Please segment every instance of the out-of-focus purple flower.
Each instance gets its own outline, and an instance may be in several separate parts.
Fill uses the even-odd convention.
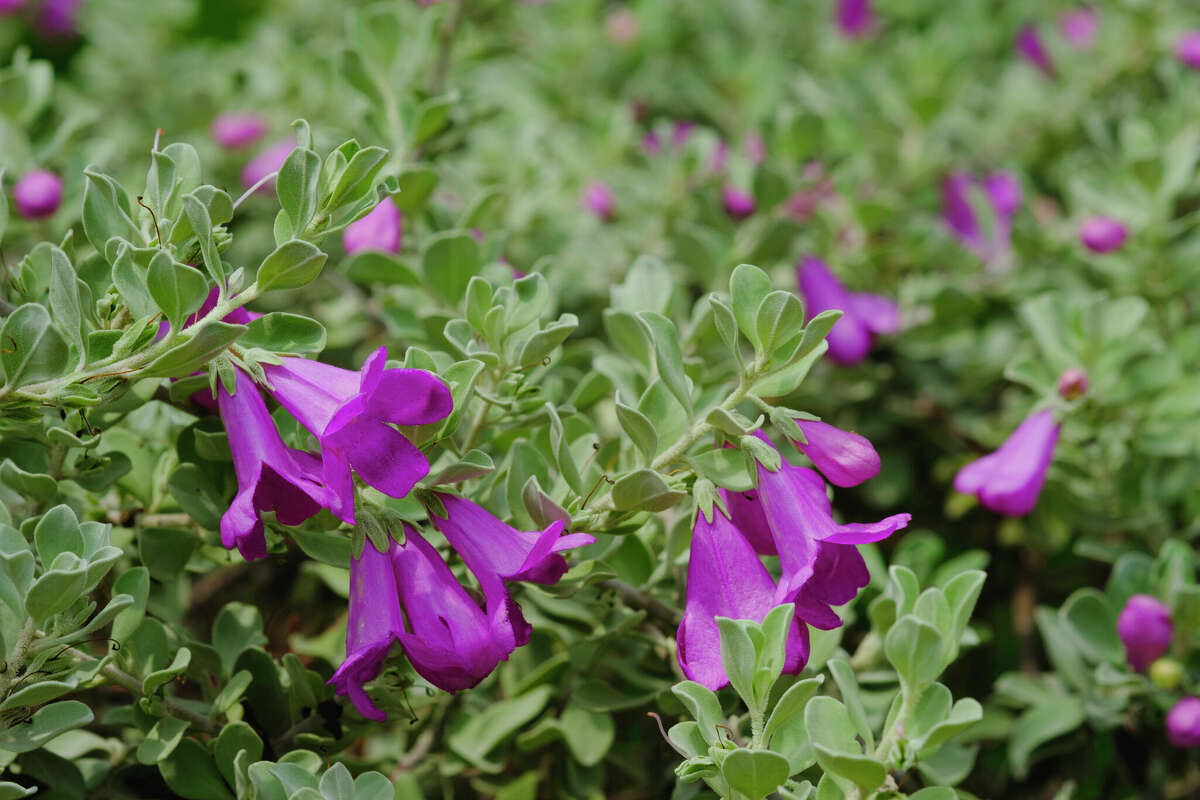
[[[640,33],[640,25],[636,14],[630,8],[622,6],[611,12],[606,19],[605,26],[607,35],[612,42],[619,45],[626,45],[634,41]]]
[[[853,365],[866,358],[876,335],[892,334],[899,330],[899,310],[895,302],[881,295],[851,292],[842,285],[821,260],[806,255],[798,269],[798,283],[805,302],[807,316],[810,320],[822,311],[839,308],[844,314],[833,326],[827,338],[829,346],[828,355],[836,364]]]
[[[953,173],[944,180],[941,186],[943,219],[954,235],[969,249],[985,261],[990,262],[1004,257],[1011,251],[1011,220],[1021,204],[1022,198],[1020,183],[1013,175],[1003,172],[995,172],[980,181],[965,173]],[[990,239],[984,236],[984,227],[976,216],[976,211],[971,202],[972,191],[978,188],[992,210]]]
[[[1098,10],[1090,6],[1081,6],[1063,12],[1058,19],[1058,28],[1064,39],[1075,48],[1081,50],[1089,50],[1094,46],[1100,23]]]
[[[611,188],[605,183],[601,181],[593,181],[586,186],[582,198],[583,206],[602,220],[607,221],[611,220],[614,212],[615,198]]]
[[[727,164],[728,146],[724,140],[719,140],[711,153],[709,163],[709,170],[714,173],[718,173],[723,172]]]
[[[766,154],[764,141],[760,135],[756,133],[751,133],[746,138],[744,144],[744,151],[751,162],[755,165],[760,165],[764,162]]]
[[[810,459],[827,480],[839,487],[849,487],[858,485],[878,475],[881,467],[880,457],[870,441],[859,434],[842,430],[821,421],[797,420],[797,424],[807,439],[806,443],[796,442],[796,447]]]
[[[1044,47],[1037,29],[1033,24],[1028,23],[1021,26],[1015,38],[1015,47],[1018,55],[1047,76],[1054,76],[1054,67]]]
[[[1116,630],[1125,647],[1128,663],[1136,671],[1145,671],[1151,663],[1166,653],[1170,646],[1173,634],[1173,626],[1169,609],[1155,597],[1144,594],[1136,594],[1130,597],[1117,619]]]
[[[1120,249],[1126,241],[1128,234],[1126,226],[1121,222],[1113,218],[1102,216],[1097,216],[1086,219],[1082,224],[1079,231],[1080,241],[1089,249],[1097,253],[1107,253]]]
[[[685,612],[677,632],[677,651],[679,663],[686,676],[714,691],[730,683],[721,659],[719,630],[715,618],[719,616],[761,622],[779,602],[774,582],[748,542],[719,508],[714,508],[712,522],[708,522],[702,514],[698,514],[694,526],[688,570]],[[790,624],[786,645],[784,673],[795,674],[804,668],[809,652],[808,630],[794,617]]]
[[[1176,55],[1184,65],[1193,69],[1200,69],[1200,30],[1192,30],[1181,36],[1176,45]]]
[[[1178,701],[1167,714],[1166,725],[1168,738],[1172,745],[1179,748],[1193,748],[1200,747],[1200,698],[1189,696]]]
[[[1036,504],[1050,464],[1060,429],[1049,408],[1029,415],[997,450],[966,465],[957,473],[954,483],[956,491],[977,495],[981,503],[990,510],[1010,516],[1020,516],[1030,513]]]
[[[63,181],[57,175],[45,170],[36,169],[28,172],[17,181],[13,188],[14,203],[19,215],[26,219],[41,219],[52,215],[58,208],[61,202]]]
[[[77,35],[77,19],[79,8],[82,4],[82,0],[44,0],[37,14],[36,26],[41,35],[48,38],[69,38]]]
[[[238,488],[234,501],[222,517],[220,527],[222,542],[226,548],[236,547],[246,560],[264,557],[267,553],[261,511],[275,511],[277,520],[284,525],[296,525],[311,517],[330,502],[329,493],[322,484],[320,459],[307,452],[288,448],[282,441],[253,380],[235,367],[235,393],[231,396],[218,381],[218,405],[231,450]]]
[[[874,21],[874,16],[870,0],[838,0],[836,19],[838,27],[842,34],[848,37],[861,37],[866,35],[870,30]]]
[[[223,148],[234,149],[246,146],[258,140],[267,130],[267,122],[261,115],[251,112],[228,112],[220,115],[214,119],[210,127],[210,133],[214,141]]]
[[[578,533],[563,535],[564,523],[558,520],[542,531],[529,532],[519,531],[496,517],[480,506],[463,498],[447,494],[438,494],[447,514],[446,519],[433,514],[431,520],[476,576],[491,573],[505,580],[550,584],[556,583],[568,569],[563,551],[593,543],[596,539],[589,534]]]
[[[1072,368],[1063,371],[1060,375],[1057,382],[1057,391],[1060,396],[1069,401],[1076,399],[1087,392],[1089,385],[1088,375],[1082,370]]]
[[[343,232],[343,246],[347,255],[362,251],[377,251],[395,254],[400,251],[402,236],[402,215],[392,199],[387,197],[377,204],[373,210],[347,227]]]
[[[690,121],[678,121],[674,123],[672,134],[672,146],[676,148],[682,148],[690,137],[696,124]]]
[[[295,146],[295,142],[289,139],[279,141],[271,145],[250,161],[243,167],[240,178],[244,186],[248,188],[256,184],[274,172],[278,172]],[[258,187],[257,191],[266,194],[271,194],[274,190],[274,180],[270,180]]]
[[[662,146],[661,139],[655,131],[651,130],[646,132],[642,141],[644,150],[647,155],[654,156],[660,154],[662,150]]]
[[[25,6],[26,0],[0,0],[0,15],[8,15],[13,14],[19,11]]]
[[[754,197],[750,194],[730,185],[726,185],[722,191],[722,198],[724,209],[729,216],[736,220],[744,219],[754,213],[756,208]]]
[[[361,371],[348,370],[301,358],[285,358],[281,365],[263,365],[275,398],[320,441],[323,479],[332,497],[331,511],[345,522],[354,523],[354,496],[352,470],[369,485],[392,497],[404,497],[429,471],[428,461],[419,449],[391,425],[423,425],[445,418],[452,410],[452,398],[445,384],[433,374],[419,369],[386,369],[386,347],[380,347],[367,358]]]

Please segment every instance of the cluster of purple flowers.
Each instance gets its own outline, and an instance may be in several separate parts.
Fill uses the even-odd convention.
[[[685,614],[677,632],[678,657],[682,670],[690,678],[715,691],[729,682],[721,660],[717,616],[762,621],[775,606],[793,602],[796,611],[787,639],[785,673],[796,674],[803,668],[809,655],[808,625],[825,630],[837,628],[842,622],[832,607],[849,602],[869,581],[869,573],[856,545],[881,540],[909,524],[910,514],[896,514],[874,523],[837,523],[823,478],[813,469],[791,465],[785,459],[778,470],[757,466],[757,489],[745,492],[720,491],[721,504],[713,508],[710,516],[698,511],[695,522],[687,578]],[[797,420],[806,440],[797,446],[832,484],[852,487],[879,474],[880,462],[875,450],[866,438],[821,422]],[[759,556],[778,556],[780,577],[773,578]]]

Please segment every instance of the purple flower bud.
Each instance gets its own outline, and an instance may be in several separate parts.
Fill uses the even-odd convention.
[[[844,431],[836,427],[820,421],[796,420],[806,439],[806,443],[796,442],[796,447],[809,458],[821,473],[833,484],[840,487],[856,486],[878,475],[881,466],[880,457],[870,442],[864,437],[856,433]]]
[[[1176,55],[1185,65],[1193,69],[1200,69],[1200,30],[1186,32],[1178,41],[1176,47]]]
[[[346,253],[351,254],[361,251],[377,251],[394,254],[399,253],[402,236],[402,214],[389,196],[384,199],[370,212],[347,227],[343,233],[343,245]]]
[[[41,219],[52,215],[60,206],[63,182],[57,175],[44,170],[34,170],[27,173],[14,185],[13,194],[15,205],[19,216],[28,219]]]
[[[1060,374],[1057,384],[1058,394],[1066,400],[1073,400],[1086,393],[1089,385],[1088,376],[1082,369],[1067,369]]]
[[[258,140],[267,131],[267,122],[261,115],[250,112],[229,112],[220,115],[213,121],[210,127],[210,133],[214,141],[223,148],[234,149],[246,146]]]
[[[83,0],[45,0],[38,13],[36,25],[42,36],[49,38],[69,38],[77,35],[77,14]]]
[[[749,216],[755,212],[756,206],[753,196],[734,187],[728,185],[723,188],[722,198],[725,211],[733,219],[740,220]]]
[[[1035,26],[1027,23],[1020,28],[1015,39],[1015,45],[1018,55],[1024,59],[1044,74],[1050,76],[1054,76],[1054,67],[1044,47],[1039,34]]]
[[[761,165],[765,159],[765,145],[761,136],[756,133],[751,133],[747,137],[744,143],[744,149],[747,156],[754,165]]]
[[[838,26],[842,34],[848,37],[860,37],[866,35],[873,24],[874,18],[870,0],[838,0],[836,18]]]
[[[1155,597],[1143,594],[1136,594],[1130,597],[1117,619],[1116,630],[1124,645],[1129,665],[1138,672],[1143,671],[1154,661],[1164,654],[1172,643],[1173,627],[1169,609]]]
[[[1101,216],[1090,217],[1082,223],[1079,232],[1080,239],[1087,248],[1097,253],[1107,253],[1120,249],[1126,240],[1128,232],[1124,224],[1113,218]]]
[[[246,164],[241,173],[241,180],[244,186],[249,188],[281,168],[295,146],[295,142],[290,139],[278,141],[270,146]],[[261,185],[256,191],[266,194],[271,194],[274,190],[274,179]]]
[[[976,494],[983,505],[990,510],[1010,516],[1020,516],[1030,513],[1036,504],[1052,459],[1060,428],[1048,408],[1029,416],[1018,426],[997,451],[969,463],[957,473],[954,484],[956,490],[963,493]]]
[[[1200,698],[1188,696],[1178,701],[1167,714],[1166,723],[1168,738],[1172,745],[1179,748],[1191,748],[1200,747]]]
[[[852,365],[866,358],[876,335],[895,333],[899,328],[899,311],[895,302],[881,295],[851,292],[844,287],[822,261],[812,256],[806,256],[798,269],[798,283],[805,302],[806,315],[809,320],[825,310],[838,309],[843,311],[843,315],[832,327],[827,337],[829,358],[837,364]]]
[[[615,199],[611,188],[605,183],[601,181],[593,181],[587,185],[583,194],[582,201],[585,207],[602,220],[611,221],[613,215]]]
[[[1081,50],[1089,50],[1094,46],[1099,27],[1099,13],[1095,8],[1088,6],[1081,6],[1064,12],[1059,18],[1058,25],[1061,35],[1075,48]]]

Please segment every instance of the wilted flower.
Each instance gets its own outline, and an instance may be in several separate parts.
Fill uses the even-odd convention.
[[[722,664],[717,616],[761,622],[773,608],[781,602],[774,582],[748,542],[719,508],[713,508],[711,523],[699,512],[694,524],[687,578],[685,612],[677,632],[679,663],[686,677],[716,691],[730,682]],[[786,647],[784,673],[796,674],[804,667],[809,653],[808,630],[793,617],[789,628]]]
[[[294,140],[280,140],[271,145],[244,166],[240,177],[244,186],[248,188],[255,185],[271,174],[279,171],[295,146]],[[257,190],[262,193],[269,194],[273,192],[274,180],[262,184]]]
[[[222,147],[228,149],[234,149],[246,146],[258,140],[267,130],[267,122],[261,115],[251,112],[228,112],[218,116],[211,124],[210,131],[213,140]]]
[[[348,370],[301,358],[285,358],[281,365],[263,365],[275,398],[320,441],[323,479],[331,494],[331,511],[346,522],[353,523],[354,490],[351,469],[369,485],[392,497],[403,497],[430,471],[427,459],[406,437],[390,425],[423,425],[445,418],[453,410],[449,389],[433,374],[419,369],[386,369],[386,347],[380,347],[367,358],[361,371]]]
[[[311,517],[330,502],[329,494],[321,482],[321,461],[312,454],[287,447],[283,442],[253,380],[235,367],[235,393],[230,395],[218,381],[218,405],[231,450],[238,491],[230,507],[221,518],[220,527],[222,542],[226,548],[236,547],[246,560],[264,557],[267,552],[261,512],[275,511],[277,520],[284,525],[296,525]]]
[[[13,192],[15,206],[19,215],[27,219],[41,219],[52,215],[58,208],[61,202],[63,181],[56,175],[46,170],[33,170],[28,172],[14,185]]]
[[[825,310],[838,309],[843,311],[843,316],[834,324],[827,337],[829,357],[836,363],[847,365],[858,363],[867,356],[876,335],[891,334],[899,330],[899,311],[895,302],[881,295],[851,292],[842,285],[821,260],[807,255],[798,268],[799,287],[805,301],[806,312],[809,320]]]
[[[845,431],[821,421],[797,420],[797,424],[806,437],[806,443],[796,442],[796,447],[810,459],[827,480],[839,487],[849,487],[858,485],[878,475],[881,465],[879,455],[869,440],[859,434]]]
[[[1192,69],[1200,69],[1200,30],[1195,30],[1185,33],[1178,41],[1176,47],[1176,53],[1181,62]]]
[[[1173,626],[1169,609],[1155,597],[1144,594],[1135,594],[1130,597],[1117,619],[1116,630],[1125,647],[1128,663],[1136,671],[1143,671],[1153,662],[1166,653],[1171,643],[1173,632]]]
[[[1018,426],[998,450],[974,461],[959,470],[954,482],[956,491],[977,495],[985,508],[1010,516],[1026,515],[1034,508],[1043,485],[1058,437],[1060,428],[1049,408],[1030,415]]]
[[[1119,221],[1109,217],[1097,216],[1089,218],[1082,223],[1079,233],[1081,242],[1089,249],[1097,253],[1107,253],[1119,249],[1125,243],[1128,233],[1127,228]]]
[[[1021,187],[1015,176],[997,171],[980,181],[965,173],[954,173],[944,180],[941,187],[943,220],[960,241],[983,260],[992,261],[1007,255],[1011,248],[1011,219],[1021,204]],[[990,238],[985,238],[983,225],[976,217],[975,209],[971,203],[971,194],[974,188],[980,189],[991,208]]]
[[[871,0],[838,0],[836,15],[836,20],[841,33],[848,37],[861,37],[868,33],[874,21],[874,16],[871,6]]]
[[[1172,745],[1181,748],[1191,748],[1200,747],[1200,698],[1189,696],[1178,701],[1167,714],[1166,723],[1168,738]]]
[[[615,198],[610,186],[601,181],[593,181],[585,188],[582,199],[583,205],[590,211],[602,220],[611,221],[613,214]]]
[[[1061,373],[1057,382],[1057,393],[1066,400],[1074,400],[1087,392],[1089,382],[1087,374],[1082,370],[1073,368],[1065,370]]]
[[[1019,29],[1015,41],[1015,45],[1018,55],[1024,59],[1044,74],[1048,76],[1054,76],[1054,67],[1044,47],[1039,34],[1035,26],[1031,24],[1025,24]]]
[[[1065,11],[1059,18],[1058,25],[1061,34],[1075,49],[1088,50],[1094,46],[1099,27],[1099,12],[1094,8],[1087,5]]]
[[[402,238],[402,215],[392,199],[386,196],[372,211],[348,226],[343,232],[343,246],[347,255],[362,251],[377,251],[395,254],[399,252]]]
[[[741,220],[753,214],[756,209],[755,201],[752,195],[733,186],[727,185],[723,188],[722,195],[723,205],[727,214],[734,219]]]

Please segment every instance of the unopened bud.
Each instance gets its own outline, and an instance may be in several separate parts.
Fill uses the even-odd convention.
[[[1087,374],[1079,369],[1067,369],[1060,374],[1056,388],[1060,396],[1067,400],[1074,400],[1087,392],[1089,384]]]
[[[1152,663],[1149,670],[1149,676],[1151,681],[1156,687],[1167,690],[1176,688],[1181,682],[1183,675],[1183,669],[1179,662],[1169,658],[1160,658]]]

